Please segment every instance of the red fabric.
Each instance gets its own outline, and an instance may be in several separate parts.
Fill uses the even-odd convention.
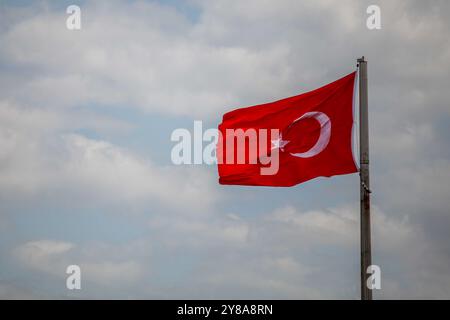
[[[222,122],[219,126],[219,132],[224,139],[220,139],[217,148],[219,180],[219,184],[238,185],[269,186],[292,186],[320,176],[326,177],[357,172],[352,152],[353,100],[354,83],[356,71],[342,78],[313,91],[274,102],[235,110],[224,114]],[[226,163],[227,142],[226,138],[226,129],[239,129],[246,130],[250,128],[257,129],[279,129],[282,136],[282,140],[289,141],[282,149],[276,149],[279,153],[279,168],[276,174],[270,175],[262,175],[260,169],[267,166],[260,163],[252,164],[230,164]],[[310,157],[297,157],[292,155],[306,152],[316,144],[321,134],[325,135],[321,129],[330,125],[331,124],[331,133],[325,148],[319,153]],[[329,119],[322,127],[317,118],[311,117],[294,121],[309,112],[322,113],[322,119]],[[270,136],[268,142],[269,150],[272,145]],[[246,159],[250,157],[247,152]],[[220,158],[224,158],[222,164]],[[234,148],[236,150],[236,142]]]

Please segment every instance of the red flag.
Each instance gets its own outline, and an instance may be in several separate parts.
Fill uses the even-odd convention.
[[[231,185],[285,186],[292,186],[320,176],[326,177],[357,172],[357,167],[354,160],[352,150],[353,104],[353,96],[356,71],[342,78],[313,91],[274,102],[235,110],[225,114],[219,128],[220,137],[217,148],[219,183]]]

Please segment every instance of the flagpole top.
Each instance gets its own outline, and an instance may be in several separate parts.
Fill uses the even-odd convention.
[[[359,67],[362,62],[366,63],[368,61],[366,61],[364,56],[360,57],[362,58],[357,58],[357,67]]]
[[[360,63],[367,63],[367,59],[366,61],[364,56],[361,56],[363,57],[357,59],[357,67],[361,66],[360,65]]]

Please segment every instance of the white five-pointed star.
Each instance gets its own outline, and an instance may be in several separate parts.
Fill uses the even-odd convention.
[[[290,142],[286,140],[283,140],[281,134],[279,138],[275,140],[271,140],[272,145],[271,150],[275,149],[279,149],[284,152],[284,147]]]

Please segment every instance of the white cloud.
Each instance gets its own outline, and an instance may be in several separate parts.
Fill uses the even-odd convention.
[[[146,202],[150,196],[154,200],[163,202],[166,206],[179,208],[188,207],[192,209],[203,209],[208,207],[218,198],[212,186],[216,179],[201,169],[192,169],[168,167],[158,167],[147,161],[142,160],[126,151],[107,142],[89,139],[79,135],[68,135],[64,139],[69,154],[64,166],[64,174],[69,184],[79,185],[83,188],[89,188],[100,191],[100,196],[109,197],[114,194],[121,199],[131,202]]]
[[[352,273],[359,272],[359,209],[353,205],[346,205],[325,210],[301,211],[290,206],[277,209],[265,218],[266,223],[258,225],[257,229],[251,231],[253,241],[257,242],[272,259],[283,252],[288,253],[287,262],[292,266],[293,259],[302,265],[302,269],[293,267],[291,271],[300,270],[309,270],[304,274],[303,281],[296,284],[301,288],[319,288],[323,284],[318,278],[329,284],[327,293],[321,291],[319,298],[334,297],[358,298],[358,287],[353,287]],[[448,282],[438,280],[446,277],[445,265],[450,261],[429,238],[422,227],[409,221],[408,216],[399,217],[398,214],[387,213],[374,206],[372,210],[372,240],[373,262],[382,268],[382,292],[376,292],[376,297],[387,298],[428,298],[448,295]],[[347,265],[347,269],[340,268],[333,270],[333,266],[343,265]],[[288,282],[299,277],[286,275]],[[315,297],[303,292],[300,297]],[[343,257],[352,260],[344,262]],[[331,255],[328,250],[335,251]],[[289,274],[289,267],[285,272]],[[322,256],[323,252],[328,252]]]
[[[14,250],[14,254],[17,258],[28,266],[37,270],[46,272],[59,274],[62,276],[60,265],[55,263],[55,259],[57,260],[61,255],[66,253],[75,247],[73,244],[68,242],[47,240],[38,240],[36,241],[31,241],[23,244]]]
[[[182,208],[186,206],[200,210],[207,208],[219,198],[214,186],[216,178],[202,168],[185,168],[169,166],[159,166],[107,141],[90,139],[78,134],[63,134],[63,129],[70,121],[66,116],[47,110],[24,109],[7,103],[0,103],[1,126],[0,133],[0,161],[2,165],[0,171],[0,188],[13,197],[18,191],[23,195],[37,195],[48,190],[70,190],[90,194],[94,193],[99,197],[105,199],[114,195],[112,199],[138,204],[147,203],[151,200],[160,202],[174,208]],[[120,123],[96,121],[96,125],[102,128],[108,127],[121,128]]]
[[[44,298],[42,293],[37,294],[32,292],[27,288],[24,288],[20,287],[7,283],[0,283],[0,299],[5,300],[33,300],[40,299]]]
[[[245,246],[248,241],[249,233],[249,226],[245,221],[232,219],[228,217],[222,217],[221,214],[215,211],[209,211],[206,215],[192,214],[187,214],[180,213],[171,215],[166,213],[156,215],[149,220],[149,226],[151,230],[161,232],[158,237],[163,243],[176,248],[188,246],[192,249],[200,248],[202,250],[208,247],[220,246]]]
[[[92,103],[133,106],[145,111],[183,115],[213,115],[239,103],[239,99],[268,92],[276,93],[286,81],[285,59],[289,49],[282,46],[273,46],[263,51],[240,47],[211,45],[192,34],[193,25],[173,9],[149,3],[138,2],[125,5],[119,2],[83,6],[83,12],[87,17],[81,32],[71,33],[61,26],[61,15],[54,13],[41,14],[31,19],[18,22],[0,36],[3,45],[0,54],[4,59],[16,65],[26,65],[43,71],[17,85],[8,89],[9,95],[17,100],[31,102],[38,106],[47,105],[57,108]]]
[[[324,241],[329,244],[337,244],[341,243],[345,245],[353,243],[357,240],[356,236],[358,229],[358,220],[354,208],[348,206],[346,207],[335,208],[325,211],[311,211],[300,213],[294,207],[287,207],[276,210],[269,219],[276,222],[280,222],[291,226],[295,226],[296,231],[304,235],[306,231],[312,240]]]
[[[107,260],[103,257],[94,256],[96,257],[89,256],[78,250],[74,244],[69,242],[49,240],[38,240],[24,243],[15,248],[12,255],[27,267],[53,276],[62,280],[67,277],[66,270],[67,266],[74,264],[79,265],[81,270],[81,280],[89,282],[114,287],[118,285],[132,284],[141,279],[143,275],[143,269],[141,263],[131,260],[122,260],[125,258],[120,255],[114,259]],[[120,247],[113,248],[109,246],[109,250],[114,250],[117,255],[122,252]],[[90,286],[86,285],[88,291]]]
[[[99,262],[95,263],[85,262],[81,263],[80,267],[84,276],[86,276],[88,280],[104,285],[113,286],[116,284],[131,283],[135,282],[141,278],[144,274],[143,267],[137,261],[114,262],[107,261],[105,262]]]
[[[166,216],[151,220],[151,231],[161,241],[159,245],[167,249],[169,255],[176,255],[182,252],[192,252],[195,258],[195,267],[189,275],[189,281],[177,283],[170,289],[163,287],[153,293],[163,294],[167,289],[170,297],[221,298],[341,298],[356,299],[359,295],[359,288],[355,281],[359,272],[359,208],[354,205],[344,205],[323,210],[303,211],[290,206],[283,207],[257,218],[243,218],[236,213],[231,217],[214,214],[200,221],[172,216]],[[446,283],[437,280],[441,277],[445,277],[446,271],[437,266],[447,263],[445,258],[437,259],[438,253],[421,228],[410,222],[407,216],[401,218],[382,211],[377,207],[372,208],[372,222],[373,262],[381,266],[383,291],[375,293],[380,298],[427,298],[446,293]],[[199,290],[193,295],[187,289],[196,286]],[[430,277],[426,270],[436,269],[435,275]],[[228,230],[232,230],[233,237],[228,237]]]

